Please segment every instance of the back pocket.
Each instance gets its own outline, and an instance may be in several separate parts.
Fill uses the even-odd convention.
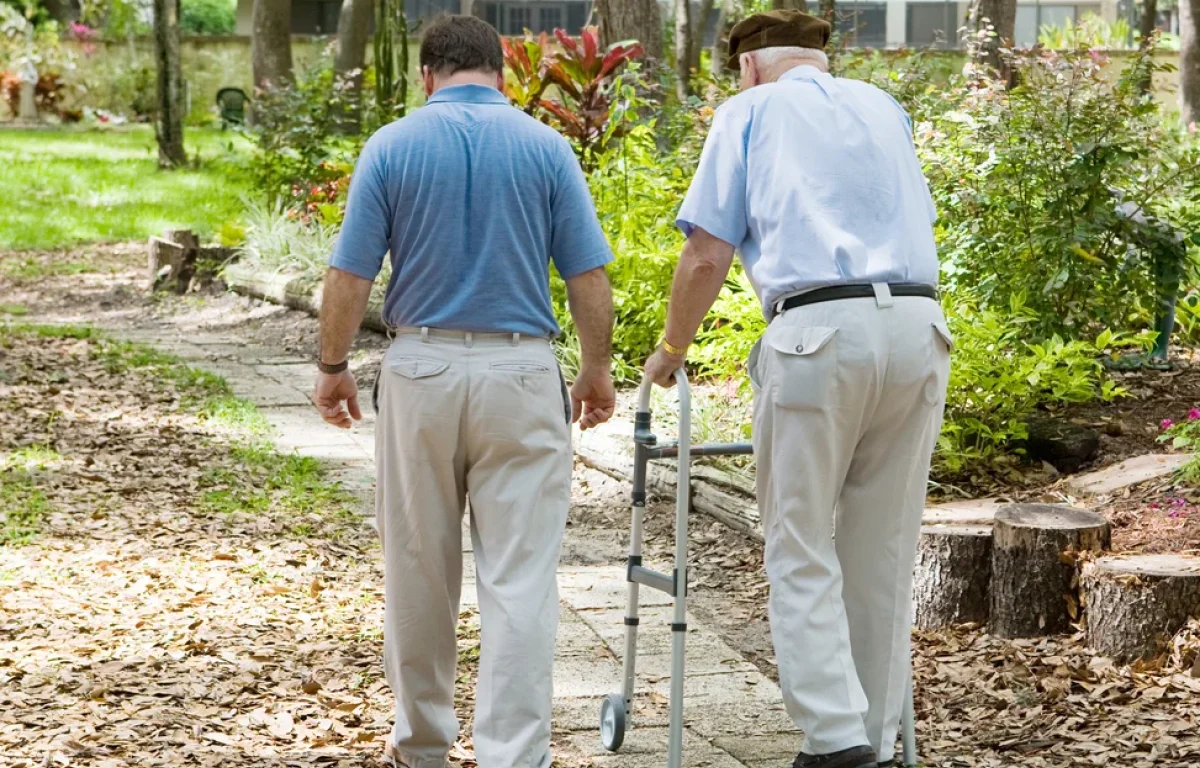
[[[837,360],[835,340],[837,329],[830,327],[798,327],[779,326],[768,328],[763,340],[770,351],[766,364],[763,385],[770,393],[773,403],[778,407],[802,410],[822,410],[832,399],[832,391],[837,379]]]

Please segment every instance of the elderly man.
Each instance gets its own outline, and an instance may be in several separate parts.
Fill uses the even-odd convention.
[[[675,276],[663,344],[646,365],[647,377],[666,386],[722,286],[737,249],[770,323],[748,363],[755,396],[753,425],[759,503],[765,532],[771,627],[786,706],[807,737],[794,765],[830,768],[864,768],[891,764],[908,673],[911,577],[932,451],[942,420],[951,342],[935,292],[938,268],[931,225],[935,212],[914,150],[909,119],[895,101],[870,85],[830,77],[823,49],[831,32],[828,23],[797,11],[777,11],[750,17],[731,30],[729,66],[740,67],[743,92],[719,108],[677,223],[688,237]]]
[[[414,114],[377,132],[366,145],[353,176],[345,220],[325,282],[322,306],[320,368],[314,400],[327,422],[344,427],[360,417],[356,384],[345,363],[385,253],[390,252],[392,272],[382,313],[396,333],[377,382],[377,521],[385,563],[384,667],[396,700],[396,719],[388,751],[394,763],[410,768],[442,768],[460,729],[453,707],[462,559],[461,523],[468,495],[482,634],[473,741],[480,768],[549,768],[553,649],[559,610],[555,573],[569,502],[572,418],[586,428],[608,420],[615,403],[609,371],[613,302],[603,266],[612,259],[581,171],[570,145],[558,133],[510,106],[503,95],[502,47],[496,30],[474,17],[448,16],[429,24],[421,36],[420,63],[428,103]],[[557,333],[549,291],[549,262],[563,275],[582,351],[582,367],[568,395],[549,339]]]

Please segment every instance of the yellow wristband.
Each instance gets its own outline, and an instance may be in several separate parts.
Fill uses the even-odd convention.
[[[687,353],[687,347],[679,348],[681,347],[676,347],[668,342],[664,337],[661,342],[662,348],[668,353],[672,355],[685,357]]]

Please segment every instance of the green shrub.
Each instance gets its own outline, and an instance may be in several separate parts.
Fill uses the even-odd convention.
[[[999,468],[1010,462],[1013,442],[1027,438],[1027,421],[1038,409],[1095,400],[1109,401],[1126,393],[1104,375],[1101,358],[1129,348],[1147,348],[1153,339],[1146,334],[1133,336],[1104,331],[1093,340],[1065,340],[1055,334],[1039,342],[1031,341],[1030,329],[1037,327],[1042,319],[1015,297],[1008,310],[982,309],[972,300],[952,297],[946,303],[947,319],[955,344],[948,390],[944,425],[935,457],[935,472],[942,476],[955,476],[970,471]]]
[[[236,25],[236,3],[231,0],[181,0],[180,29],[184,35],[232,35]]]
[[[936,230],[946,287],[970,291],[986,307],[1002,312],[1017,296],[1036,317],[1027,330],[1035,337],[1089,338],[1105,328],[1134,329],[1150,325],[1159,300],[1154,225],[1120,213],[1120,199],[1139,212],[1160,217],[1194,231],[1200,220],[1200,207],[1173,208],[1167,203],[1189,193],[1200,173],[1195,148],[1173,131],[1158,104],[1137,87],[1143,75],[1157,67],[1148,53],[1140,54],[1114,83],[1103,71],[1104,59],[1094,54],[1041,52],[1020,62],[1020,86],[1008,92],[1000,83],[956,81],[948,90],[925,93],[900,81],[893,93],[908,105],[917,120],[916,141],[940,216]]]

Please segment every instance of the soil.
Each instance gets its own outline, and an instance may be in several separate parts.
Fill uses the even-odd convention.
[[[914,654],[919,740],[926,766],[986,768],[1117,765],[1136,767],[1200,765],[1200,624],[1199,620],[1178,635],[1154,663],[1121,668],[1087,650],[1081,634],[1036,641],[1001,642],[975,627],[914,636]],[[0,302],[79,322],[122,319],[132,325],[172,324],[194,329],[223,327],[302,357],[313,354],[317,326],[309,316],[228,294],[181,297],[148,297],[138,288],[141,246],[88,249],[84,255],[55,254],[27,257],[51,262],[65,258],[84,258],[100,272],[17,281],[0,276]],[[727,642],[771,677],[778,678],[767,618],[761,543],[716,522],[694,515],[691,524],[689,609],[702,622],[718,630]],[[1066,416],[1097,424],[1117,417],[1128,429],[1104,440],[1100,464],[1158,448],[1146,426],[1177,417],[1200,398],[1200,373],[1189,365],[1171,374],[1145,372],[1126,376],[1142,400],[1067,412]],[[579,465],[563,561],[570,563],[619,563],[624,559],[629,525],[628,486]],[[1106,511],[1121,522],[1125,545],[1149,549],[1194,547],[1200,536],[1191,517],[1170,517],[1173,494],[1189,499],[1184,489],[1150,483],[1115,500]],[[652,498],[647,510],[647,560],[656,566],[667,563],[673,538],[673,505]],[[361,385],[369,385],[387,341],[376,334],[362,333],[353,366]],[[1063,498],[1052,479],[1036,489],[1013,490],[1013,496]]]

